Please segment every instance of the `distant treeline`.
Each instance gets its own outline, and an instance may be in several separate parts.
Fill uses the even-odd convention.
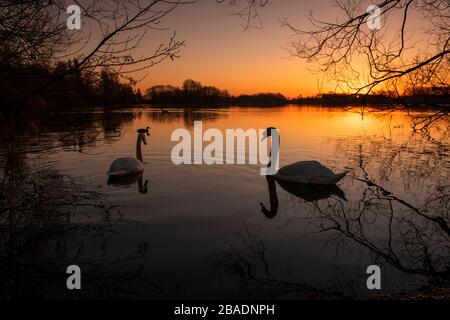
[[[417,105],[421,104],[434,105],[450,105],[450,87],[442,87],[438,88],[421,88],[407,93],[400,98],[389,92],[384,92],[366,95],[364,94],[352,95],[331,93],[318,95],[313,97],[298,97],[289,101],[289,103],[303,105],[345,106],[370,105],[374,106],[399,104],[398,103]]]
[[[229,94],[227,90],[222,90],[213,86],[204,86],[199,82],[189,79],[184,81],[183,85],[179,87],[168,85],[156,85],[146,90],[144,97],[145,102],[158,105],[177,106],[209,106],[227,105],[258,106],[269,106],[290,104],[307,105],[339,106],[364,105],[390,105],[399,103],[399,98],[389,92],[382,92],[366,95],[353,95],[332,93],[322,94],[311,97],[299,97],[290,99],[279,93],[262,93],[258,94],[233,96]],[[420,104],[450,104],[450,87],[434,87],[430,88],[419,88],[405,94],[401,99],[401,103]]]
[[[90,105],[112,105],[142,103],[143,98],[139,90],[134,90],[131,81],[124,81],[116,74],[105,68],[97,72],[87,72],[75,68],[78,64],[77,61],[59,62],[53,66],[44,65],[24,66],[18,64],[1,66],[0,91],[3,106],[12,108],[25,104],[35,109],[53,107],[68,107]],[[30,95],[33,99],[27,99]]]
[[[200,83],[191,79],[186,79],[183,83],[182,87],[177,87],[169,85],[156,85],[146,90],[145,97],[147,103],[163,105],[186,105],[190,106],[203,105],[284,105],[290,101],[280,93],[262,93],[250,95],[245,95],[233,96],[229,94],[227,90],[222,90],[214,86],[204,86]]]
[[[169,85],[158,85],[148,88],[143,96],[140,90],[134,88],[135,82],[130,78],[124,78],[106,68],[96,72],[89,72],[77,69],[77,61],[72,60],[65,62],[59,62],[53,66],[43,65],[23,66],[19,64],[4,64],[0,69],[0,92],[2,99],[3,111],[25,104],[29,105],[34,110],[46,109],[50,107],[76,107],[94,105],[128,105],[149,103],[154,105],[169,106],[198,107],[205,106],[273,106],[289,104],[335,106],[366,105],[379,105],[396,104],[400,101],[388,92],[366,95],[351,95],[331,93],[318,95],[313,97],[298,97],[291,100],[279,93],[273,93],[245,94],[236,96],[230,95],[227,90],[222,90],[214,86],[204,86],[200,82],[189,79],[184,81],[181,87],[177,87]],[[421,104],[450,104],[450,87],[417,88],[402,97],[402,103]],[[34,98],[28,100],[29,95]]]

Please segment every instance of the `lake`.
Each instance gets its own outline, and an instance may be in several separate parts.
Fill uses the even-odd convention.
[[[402,111],[387,113],[319,107],[290,105],[282,107],[243,107],[191,109],[138,107],[113,109],[93,108],[50,113],[43,119],[29,123],[17,136],[19,156],[15,161],[16,184],[6,192],[17,198],[15,211],[8,218],[2,213],[0,247],[2,259],[2,275],[10,281],[4,285],[3,295],[48,298],[107,297],[172,299],[219,298],[300,299],[383,298],[403,292],[410,292],[433,281],[448,280],[450,245],[448,230],[450,199],[450,140],[448,123],[439,120],[430,130],[415,132],[411,129],[411,115]],[[263,129],[270,126],[278,127],[281,139],[280,166],[302,160],[317,160],[336,172],[349,171],[336,187],[295,186],[271,181],[260,175],[260,165],[176,165],[171,161],[172,132],[180,127],[193,131],[194,121],[202,121],[203,129]],[[108,185],[106,172],[114,159],[121,156],[135,156],[137,129],[151,126],[151,133],[142,149],[145,169],[142,176],[119,185]],[[66,267],[72,263],[81,267],[83,291],[66,290]],[[381,266],[382,289],[370,291],[366,285],[366,268],[371,265]],[[3,138],[2,155],[6,153],[8,142]],[[2,157],[2,177],[6,159]]]

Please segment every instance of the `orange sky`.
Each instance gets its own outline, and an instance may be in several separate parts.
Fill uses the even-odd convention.
[[[260,12],[264,23],[263,29],[251,29],[244,31],[238,18],[232,15],[234,8],[224,5],[219,5],[212,0],[204,0],[197,4],[177,8],[163,23],[169,30],[162,32],[155,32],[143,46],[141,50],[152,50],[155,44],[165,40],[176,29],[178,39],[186,41],[186,46],[182,49],[180,58],[173,61],[167,60],[144,73],[148,73],[147,77],[139,83],[138,87],[144,90],[150,86],[158,84],[168,84],[180,86],[185,79],[191,78],[206,85],[214,85],[222,89],[227,89],[233,94],[265,92],[280,92],[290,97],[294,97],[300,94],[309,95],[317,93],[317,75],[312,75],[307,69],[306,65],[299,60],[291,59],[284,48],[290,32],[280,27],[279,21],[280,17],[289,17],[293,20],[302,19],[311,7],[307,5],[302,1],[273,1],[270,7]],[[135,76],[138,79],[143,73]]]
[[[173,61],[169,59],[150,69],[134,76],[138,79],[144,75],[149,74],[137,86],[142,90],[157,84],[168,84],[180,87],[185,79],[191,78],[205,85],[213,85],[226,90],[233,94],[265,92],[279,92],[289,97],[314,95],[318,93],[319,84],[322,77],[309,71],[312,66],[297,58],[291,58],[285,48],[291,32],[280,26],[280,18],[286,18],[298,27],[308,28],[309,24],[305,17],[310,9],[320,18],[335,20],[340,11],[329,4],[333,1],[304,1],[286,0],[272,1],[270,6],[260,11],[264,25],[262,29],[243,30],[239,18],[232,15],[233,8],[223,4],[219,5],[213,0],[201,0],[200,3],[179,7],[161,23],[169,29],[151,33],[140,49],[144,52],[153,51],[156,45],[166,40],[176,29],[178,39],[186,41],[186,45],[181,52],[181,57]],[[325,82],[321,88],[323,92],[332,91],[335,87]]]

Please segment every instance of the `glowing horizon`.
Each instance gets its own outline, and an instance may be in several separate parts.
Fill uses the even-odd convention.
[[[183,6],[174,11],[163,23],[170,28],[166,31],[159,31],[154,33],[153,40],[141,45],[142,50],[151,50],[158,42],[164,42],[171,33],[176,30],[178,39],[185,41],[186,46],[182,48],[179,58],[166,60],[146,71],[133,74],[136,79],[145,78],[137,83],[137,87],[144,93],[147,88],[156,85],[166,85],[181,86],[184,80],[191,79],[198,81],[205,85],[211,85],[227,91],[232,95],[260,93],[265,92],[278,92],[292,99],[300,95],[306,96],[315,95],[319,92],[318,87],[319,75],[314,75],[307,69],[307,65],[298,59],[291,59],[285,47],[290,32],[280,27],[279,18],[284,17],[289,17],[293,20],[303,18],[312,6],[297,1],[275,2],[260,12],[264,25],[262,29],[253,29],[243,30],[241,22],[236,16],[232,15],[233,9],[210,1],[199,4]],[[293,16],[290,12],[298,12]]]
[[[323,78],[323,74],[316,74],[310,70],[313,66],[297,58],[292,58],[286,49],[291,33],[280,25],[280,19],[285,18],[298,27],[309,28],[309,23],[306,18],[308,11],[312,10],[318,17],[335,20],[341,13],[338,8],[331,6],[329,2],[311,3],[296,1],[274,1],[267,7],[260,10],[261,18],[264,24],[262,29],[243,29],[238,18],[231,14],[233,9],[227,6],[219,5],[213,1],[179,7],[162,23],[169,29],[152,33],[149,41],[141,44],[140,48],[143,52],[153,50],[157,45],[166,41],[175,30],[178,39],[185,41],[186,46],[182,48],[179,58],[166,60],[145,71],[132,74],[135,79],[143,79],[135,86],[144,93],[147,88],[156,85],[169,85],[180,87],[185,79],[192,79],[206,85],[215,86],[222,90],[226,90],[233,95],[262,93],[267,92],[280,93],[289,98],[312,96],[322,93],[337,91],[333,82]],[[357,66],[365,66],[358,62]],[[415,28],[418,24],[413,21]]]

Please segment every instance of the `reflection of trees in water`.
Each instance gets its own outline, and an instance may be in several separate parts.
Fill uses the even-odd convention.
[[[148,243],[137,243],[135,249],[125,255],[116,253],[111,245],[114,241],[121,240],[116,228],[132,222],[125,219],[120,206],[111,205],[106,196],[88,185],[83,185],[74,181],[71,177],[59,174],[56,170],[39,168],[39,164],[27,159],[26,148],[15,140],[9,140],[5,150],[6,160],[2,163],[0,184],[0,296],[4,298],[29,298],[124,297],[128,298],[142,294],[158,296],[165,296],[165,292],[153,280],[143,275],[142,261],[148,250]],[[80,265],[82,272],[82,291],[69,291],[66,287],[66,267],[72,264]],[[42,151],[38,156],[45,157]]]
[[[58,142],[65,146],[65,149],[71,149],[75,148],[78,152],[83,152],[86,147],[98,147],[104,144],[110,144],[119,139],[125,130],[125,126],[135,118],[135,114],[132,112],[109,111],[107,110],[96,113],[94,109],[92,112],[76,112],[67,114],[63,113],[55,115],[56,119],[51,119],[50,125],[53,133],[54,133]]]
[[[217,111],[213,111],[208,109],[194,108],[196,109],[180,108],[174,108],[169,111],[164,113],[157,110],[148,113],[148,118],[153,122],[169,123],[183,121],[186,127],[193,127],[195,121],[200,121],[207,122],[216,120],[222,117],[226,117],[225,113],[222,114]]]
[[[414,282],[400,284],[401,288],[394,288],[394,297],[402,297],[396,295],[395,290],[399,289],[411,298],[430,297],[449,297],[450,271],[450,171],[448,150],[449,142],[444,135],[439,139],[435,137],[431,141],[427,135],[414,135],[414,139],[408,139],[404,144],[396,144],[395,140],[364,137],[357,139],[340,140],[337,147],[337,154],[348,160],[348,167],[354,170],[343,181],[341,187],[345,191],[349,201],[336,197],[330,197],[309,202],[295,196],[285,197],[285,200],[295,204],[294,209],[306,219],[309,231],[324,233],[329,237],[324,243],[336,251],[336,257],[343,259],[361,254],[368,256],[373,263],[381,265],[383,274],[400,274]],[[212,266],[235,276],[253,291],[268,296],[294,292],[307,298],[315,298],[314,291],[306,285],[290,281],[281,281],[270,272],[264,245],[262,241],[245,231],[240,233],[243,239],[241,244],[211,258]],[[324,287],[319,296],[330,299],[330,290]],[[379,296],[383,298],[386,291],[382,291]],[[274,291],[267,289],[270,283]],[[337,286],[341,291],[345,286]],[[359,268],[365,270],[366,264]],[[359,286],[365,288],[364,283]]]
[[[83,186],[75,184],[69,177],[62,176],[51,170],[36,172],[32,178],[23,181],[28,185],[20,190],[12,216],[7,208],[0,216],[0,242],[1,296],[5,298],[28,297],[32,298],[69,297],[129,297],[143,290],[162,290],[141,275],[141,267],[137,266],[139,259],[147,253],[143,250],[123,256],[116,257],[108,251],[108,243],[116,238],[113,231],[114,226],[131,222],[125,220],[119,207],[109,205],[104,196]],[[82,270],[82,290],[78,292],[70,292],[65,288],[66,276],[65,269],[72,264],[78,264]]]
[[[425,283],[418,292],[426,297],[443,295],[448,297],[448,287],[450,283],[450,240],[449,225],[450,187],[443,188],[433,195],[420,207],[416,207],[396,196],[386,189],[369,180],[357,179],[355,183],[360,191],[359,197],[348,201],[335,197],[309,202],[302,201],[298,212],[307,213],[308,229],[312,232],[326,232],[328,239],[323,243],[336,250],[336,256],[358,255],[357,250],[370,255],[372,263],[381,265],[384,276],[393,268],[407,276],[415,276],[416,283],[407,284],[402,290],[414,298],[414,285]],[[340,276],[321,287],[293,280],[291,276],[275,275],[271,270],[263,241],[258,239],[258,233],[251,233],[246,225],[244,229],[238,233],[240,243],[221,253],[216,254],[208,259],[213,267],[238,280],[239,290],[246,296],[260,298],[293,297],[311,299],[329,299],[351,297],[357,297],[361,289],[350,288],[345,276]],[[363,272],[368,265],[361,265],[359,269]],[[358,287],[365,288],[362,282]]]
[[[339,288],[335,287],[335,283],[326,286],[312,285],[307,283],[294,280],[289,269],[285,275],[278,275],[272,270],[267,258],[267,254],[266,247],[263,241],[259,239],[259,229],[249,225],[243,220],[243,228],[236,234],[238,241],[238,245],[231,245],[229,250],[212,255],[207,258],[207,262],[217,271],[222,273],[226,276],[232,276],[236,281],[238,293],[247,298],[262,299],[281,299],[285,298],[304,299],[348,299],[352,297]]]
[[[396,185],[401,184],[405,192],[413,193],[419,191],[423,194],[430,192],[438,186],[446,185],[450,172],[450,130],[448,130],[449,122],[443,122],[433,127],[427,135],[422,132],[412,132],[403,138],[401,142],[397,141],[395,133],[390,132],[380,137],[358,136],[351,139],[343,139],[338,142],[336,153],[341,155],[342,159],[349,161],[348,167],[357,169],[356,175],[362,177],[367,174],[358,169],[362,160],[366,172],[376,181],[385,185]]]
[[[308,218],[314,229],[323,232],[328,232],[331,236],[329,243],[338,249],[346,247],[349,243],[357,245],[372,256],[371,260],[384,266],[390,266],[405,274],[419,276],[426,282],[425,290],[434,290],[447,287],[450,283],[450,217],[449,213],[450,193],[450,186],[437,186],[435,192],[428,195],[420,205],[413,204],[396,195],[386,188],[367,178],[355,178],[355,185],[360,191],[348,204],[336,199],[329,199],[314,204]],[[361,171],[365,172],[364,166],[360,166]]]
[[[351,154],[350,167],[354,168],[352,184],[352,201],[345,203],[332,199],[319,203],[315,203],[311,212],[311,220],[320,231],[337,231],[335,241],[349,239],[368,249],[377,256],[397,269],[405,273],[421,275],[433,280],[442,279],[449,280],[450,272],[450,215],[449,208],[450,194],[448,158],[441,150],[443,146],[412,138],[402,145],[394,145],[392,140],[379,139],[371,140],[366,138],[365,142],[355,143],[354,139],[338,147],[339,150],[346,150]],[[401,191],[395,190],[399,186],[403,187]]]
[[[346,185],[352,188],[353,199],[347,203],[332,199],[314,204],[309,220],[321,231],[334,231],[334,245],[350,240],[371,252],[375,259],[388,264],[403,273],[422,276],[435,286],[450,282],[450,186],[449,145],[448,132],[441,130],[449,124],[442,123],[443,127],[434,127],[432,136],[413,133],[402,145],[390,138],[367,138],[342,141],[338,146],[338,152],[345,153],[349,160],[349,167],[353,168],[353,179]]]
[[[443,198],[449,198],[449,189],[439,197],[431,198],[423,208],[418,208],[397,197],[387,190],[367,179],[360,200],[348,206],[335,199],[315,204],[309,218],[312,224],[321,231],[338,231],[332,239],[335,243],[349,239],[353,240],[399,270],[407,273],[427,276],[431,278],[449,277],[450,273],[448,258],[450,254],[449,240],[448,215],[448,207],[441,207]],[[443,216],[439,216],[440,210],[445,210]]]
[[[31,118],[23,118],[18,122],[13,124],[7,123],[3,123],[0,142],[5,146],[1,148],[6,149],[8,140],[16,142],[19,152],[24,153],[47,151],[54,149],[61,148],[65,150],[75,150],[83,153],[87,147],[100,147],[104,144],[110,144],[121,137],[125,130],[126,125],[130,123],[138,115],[132,111],[109,110],[90,108],[92,109],[73,110],[69,110],[42,115],[35,115]]]

